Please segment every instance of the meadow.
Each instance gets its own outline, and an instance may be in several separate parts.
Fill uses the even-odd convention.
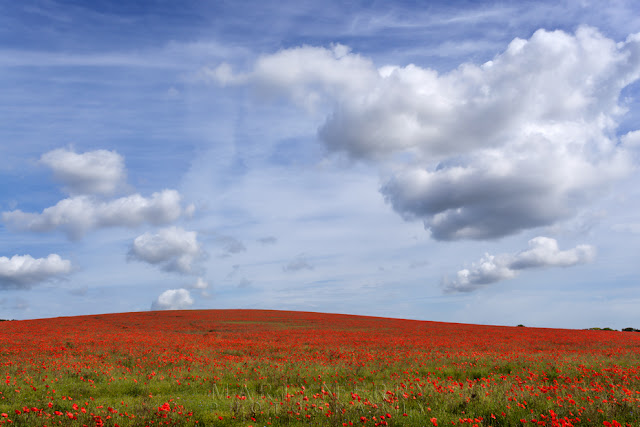
[[[640,426],[640,333],[628,332],[486,326],[301,312],[246,310],[208,310],[147,312],[0,322],[0,424],[14,426],[307,426],[506,426],[535,425],[544,426]]]

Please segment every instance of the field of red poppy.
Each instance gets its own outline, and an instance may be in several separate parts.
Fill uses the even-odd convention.
[[[0,322],[0,424],[20,426],[152,426],[175,425],[206,426],[362,426],[415,426],[450,425],[493,426],[538,425],[543,426],[640,425],[640,333],[485,326],[316,313],[245,310],[147,312]]]

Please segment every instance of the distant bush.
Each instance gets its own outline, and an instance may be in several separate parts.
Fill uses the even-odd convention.
[[[518,324],[517,327],[526,327],[522,324]]]
[[[612,331],[616,331],[618,330],[607,327],[603,328],[595,327],[591,327],[593,328],[589,328],[589,330],[595,330]]]
[[[622,331],[631,332],[640,332],[640,329],[636,329],[631,327],[627,327],[627,328],[622,329]]]

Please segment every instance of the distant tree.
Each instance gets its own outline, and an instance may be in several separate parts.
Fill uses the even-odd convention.
[[[518,324],[517,327],[526,327],[522,324]]]

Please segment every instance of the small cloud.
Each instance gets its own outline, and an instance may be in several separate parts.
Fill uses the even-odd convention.
[[[57,149],[42,155],[40,161],[51,168],[55,178],[63,183],[67,191],[72,195],[95,194],[107,195],[115,193],[118,189],[123,187],[126,179],[126,174],[123,157],[114,151],[100,150],[92,151],[79,154],[66,149]]]
[[[192,272],[192,263],[203,255],[200,245],[197,240],[197,233],[192,231],[187,231],[178,227],[170,227],[161,230],[156,234],[146,233],[137,237],[134,241],[129,254],[129,258],[159,266],[164,270],[170,272],[175,272],[187,274]]]
[[[529,249],[518,253],[510,263],[510,268],[517,270],[546,267],[567,267],[590,262],[595,258],[595,248],[590,245],[579,245],[572,249],[561,251],[556,240],[551,238],[543,237],[537,237],[529,241]]]
[[[203,279],[202,277],[198,277],[195,283],[191,284],[192,285],[187,286],[187,288],[192,289],[199,291],[199,294],[204,297],[208,297],[210,293],[206,292],[209,287],[210,286],[208,282]]]
[[[243,82],[246,78],[240,75],[234,75],[232,68],[228,63],[223,63],[213,69],[207,67],[200,70],[197,76],[197,79],[207,81],[213,81],[223,86],[234,85]]]
[[[300,255],[296,258],[283,267],[283,271],[288,272],[293,272],[303,270],[313,270],[314,266],[310,264],[304,255]]]
[[[51,254],[45,258],[39,258],[35,259],[29,255],[15,255],[10,258],[4,257],[0,257],[0,290],[15,289],[29,289],[32,285],[68,275],[72,270],[71,261],[62,259],[58,254]]]
[[[257,239],[258,242],[264,245],[272,245],[277,243],[277,238],[273,236],[268,236],[261,238]]]
[[[217,243],[222,246],[225,253],[223,256],[228,256],[234,254],[240,253],[246,251],[246,248],[242,242],[235,238],[231,236],[219,236],[215,239]]]
[[[209,283],[204,280],[203,278],[199,277],[198,278],[196,282],[196,283],[191,286],[193,289],[197,289],[202,290],[206,289],[209,287]]]
[[[188,290],[181,288],[179,289],[172,289],[164,291],[151,305],[151,310],[181,310],[189,308],[194,302]]]
[[[62,200],[54,206],[44,209],[41,214],[27,213],[17,210],[2,213],[2,220],[11,228],[18,230],[37,232],[48,232],[59,229],[66,233],[70,239],[76,240],[83,237],[85,233],[92,229],[122,226],[127,227],[134,227],[146,223],[157,225],[165,224],[175,221],[184,213],[180,204],[181,198],[180,194],[174,190],[164,190],[153,194],[149,199],[137,194],[104,202],[90,196],[76,196]]]
[[[470,268],[457,271],[455,280],[451,281],[444,279],[443,284],[445,292],[449,293],[462,292],[471,292],[483,286],[516,277],[521,270],[537,268],[554,267],[567,267],[590,262],[595,258],[595,248],[590,245],[579,245],[572,249],[561,251],[555,239],[544,237],[537,237],[529,241],[529,249],[517,253],[513,255],[507,254],[494,256],[486,253],[478,262],[473,263]]]

